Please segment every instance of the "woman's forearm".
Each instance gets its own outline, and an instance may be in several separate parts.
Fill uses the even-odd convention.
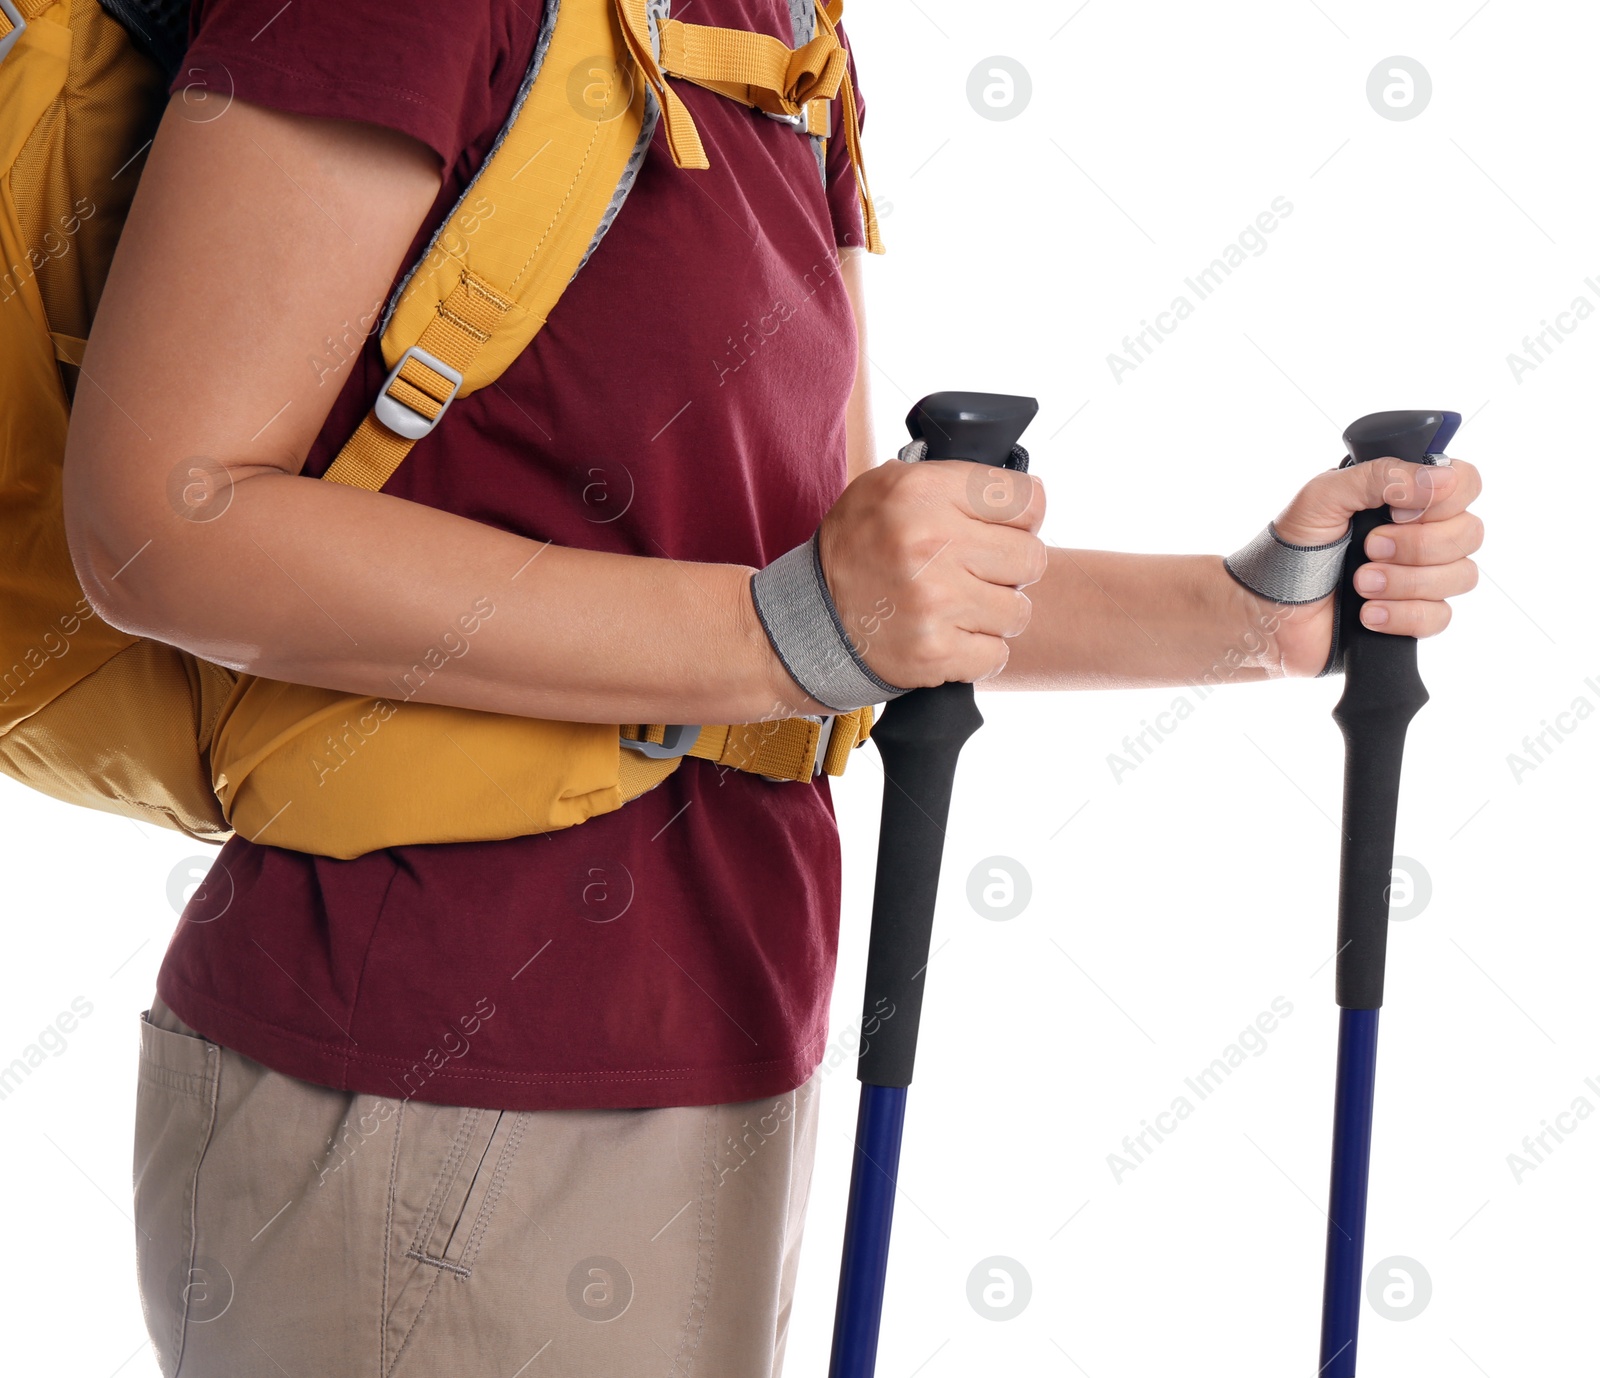
[[[90,589],[91,596],[127,630],[176,644],[208,660],[270,678],[355,692],[560,720],[608,722],[737,722],[814,709],[785,677],[753,612],[745,567],[642,558],[547,545],[401,499],[269,471],[236,482],[225,518],[202,524],[152,512],[147,543],[128,538],[129,550],[103,551],[90,567],[117,571],[114,588]]]
[[[1277,649],[1277,633],[1287,611],[1251,595],[1226,574],[1219,556],[1157,555],[1051,548],[1046,578],[1028,590],[1034,613],[1026,630],[1011,641],[1010,659],[1001,674],[984,683],[985,688],[1040,690],[1125,687],[1227,682],[1279,677],[1287,673]]]

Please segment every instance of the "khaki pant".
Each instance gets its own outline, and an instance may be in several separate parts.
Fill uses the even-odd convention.
[[[134,1161],[138,1272],[147,1325],[164,1376],[190,1378],[636,1378],[773,1378],[780,1373],[814,1150],[817,1098],[815,1081],[769,1101],[707,1107],[527,1113],[452,1107],[342,1092],[286,1077],[196,1034],[157,999],[143,1018]]]

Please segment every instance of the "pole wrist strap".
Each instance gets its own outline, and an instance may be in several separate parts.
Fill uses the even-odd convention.
[[[750,589],[756,612],[774,650],[790,677],[810,698],[840,713],[887,701],[909,691],[887,683],[874,673],[857,651],[836,609],[820,562],[820,529],[810,540],[783,555],[751,576]]]
[[[1245,546],[1224,560],[1225,567],[1233,578],[1254,594],[1284,605],[1301,605],[1319,601],[1336,590],[1351,535],[1350,528],[1336,541],[1318,546],[1301,546],[1283,540],[1270,521],[1266,528]]]

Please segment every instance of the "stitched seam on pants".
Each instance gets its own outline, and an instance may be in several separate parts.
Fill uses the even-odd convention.
[[[787,1126],[789,1134],[785,1175],[784,1208],[782,1235],[778,1255],[778,1289],[781,1297],[784,1273],[787,1263],[794,1207],[795,1165],[797,1156],[796,1147],[798,1136],[796,1128],[799,1110],[798,1092],[790,1092],[790,1102],[792,1107]],[[781,1307],[775,1310],[774,1329],[772,1339],[772,1351],[776,1354],[778,1338],[777,1326],[781,1317]]]
[[[396,1353],[391,1368],[391,1374],[402,1359],[417,1328],[425,1314],[427,1306],[433,1291],[444,1274],[440,1271],[435,1273],[413,1319]]]
[[[406,1250],[404,1256],[428,1265],[454,1273],[464,1279],[471,1277],[471,1268],[456,1264],[442,1258],[431,1256],[412,1247]]]
[[[465,1156],[466,1147],[483,1115],[481,1110],[475,1107],[464,1110],[446,1164],[436,1179],[434,1189],[415,1240],[403,1256],[438,1266],[390,1365],[390,1373],[398,1366],[427,1310],[428,1303],[445,1270],[456,1271],[454,1266],[428,1256],[424,1249],[443,1206],[443,1199]],[[387,1306],[383,1323],[387,1324]]]
[[[389,1307],[389,1263],[393,1241],[394,1205],[397,1192],[398,1166],[402,1126],[408,1102],[401,1100],[396,1118],[395,1131],[391,1154],[391,1160],[383,1239],[383,1252],[381,1298],[378,1318],[379,1340],[379,1368],[380,1378],[388,1369],[386,1348]]]
[[[696,1233],[696,1258],[693,1293],[686,1313],[678,1350],[680,1358],[672,1360],[672,1374],[677,1375],[681,1363],[685,1372],[693,1373],[693,1356],[699,1347],[709,1301],[713,1258],[707,1251],[707,1201],[710,1200],[710,1230],[714,1252],[716,1201],[714,1189],[708,1193],[706,1184],[713,1179],[716,1153],[715,1135],[719,1120],[719,1107],[709,1106],[704,1115],[702,1159]]]
[[[172,1351],[174,1356],[173,1378],[180,1373],[183,1360],[190,1300],[190,1288],[198,1246],[198,1175],[205,1153],[214,1134],[219,1096],[222,1047],[207,1040],[208,1079],[211,1090],[207,1101],[209,1114],[189,1175],[188,1218],[186,1229],[188,1236],[188,1258],[185,1265],[185,1283],[178,1306],[173,1311]]]
[[[211,1080],[210,1075],[179,1072],[147,1062],[140,1070],[139,1079],[153,1087],[198,1099],[207,1099]]]
[[[479,1108],[469,1108],[462,1112],[455,1139],[443,1167],[437,1176],[431,1196],[410,1249],[424,1252],[442,1210],[444,1198],[457,1173],[466,1153],[466,1146],[483,1114]]]
[[[461,1256],[462,1276],[470,1276],[470,1272],[490,1219],[496,1207],[528,1122],[527,1112],[507,1112],[515,1114],[514,1122],[497,1161],[485,1198]]]

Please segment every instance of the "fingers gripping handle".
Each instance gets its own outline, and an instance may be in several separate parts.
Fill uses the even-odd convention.
[[[910,692],[889,705],[871,735],[883,760],[885,779],[858,1072],[861,1081],[876,1086],[908,1086],[912,1076],[946,825],[957,760],[964,743],[982,723],[971,683],[951,683]],[[1002,466],[1038,407],[1033,398],[948,391],[923,398],[906,418],[909,432],[928,443],[927,459],[960,459]]]
[[[1336,669],[1344,672],[1345,689],[1332,713],[1346,741],[1336,987],[1338,1005],[1348,1009],[1376,1009],[1382,1005],[1394,833],[1405,737],[1410,720],[1429,698],[1418,671],[1416,639],[1369,630],[1359,619],[1363,598],[1353,589],[1353,573],[1365,562],[1364,543],[1374,529],[1393,520],[1388,506],[1357,513],[1338,591]],[[1462,420],[1457,413],[1441,411],[1393,411],[1363,416],[1343,433],[1349,455],[1341,467],[1387,457],[1423,464],[1442,454]]]

